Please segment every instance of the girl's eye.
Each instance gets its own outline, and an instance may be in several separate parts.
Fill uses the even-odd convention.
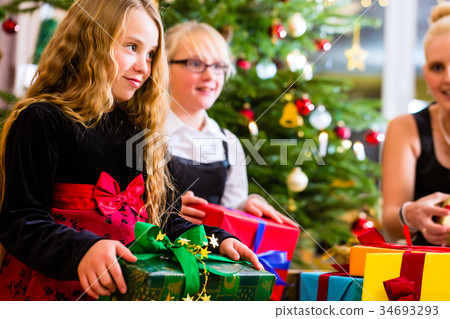
[[[148,53],[148,59],[153,59],[153,57],[154,57],[156,52],[154,51],[152,51]]]
[[[125,48],[126,48],[130,51],[132,52],[136,52],[137,46],[134,44],[129,44],[131,45],[126,45]]]
[[[429,69],[434,72],[438,72],[443,70],[443,65],[439,63],[434,64],[430,65]]]

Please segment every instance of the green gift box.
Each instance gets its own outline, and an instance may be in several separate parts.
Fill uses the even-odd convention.
[[[182,297],[186,279],[181,267],[176,261],[162,257],[156,257],[148,260],[142,260],[132,263],[121,261],[122,271],[127,284],[127,290],[126,294],[116,294],[115,300],[155,300],[159,301],[170,300],[185,300],[189,297]],[[213,262],[204,261],[208,268],[217,270],[224,273],[233,273],[226,276],[222,276],[211,273],[207,274],[206,293],[198,300],[221,300],[238,301],[269,300],[274,286],[275,276],[267,271],[258,271],[252,267],[245,264],[239,263]],[[201,290],[205,281],[205,275],[203,270],[200,270]],[[192,301],[198,299],[197,294],[193,296],[189,296]]]
[[[207,236],[202,225],[193,227],[184,233],[172,243],[158,226],[139,222],[135,226],[135,242],[128,246],[138,260],[133,264],[120,259],[122,271],[127,285],[127,290],[125,294],[116,293],[111,299],[116,300],[243,300],[247,301],[256,300],[269,300],[275,283],[275,276],[267,271],[259,271],[253,268],[249,263],[242,261],[236,262],[223,256],[211,254],[208,250],[208,239],[212,246],[217,246],[217,238]]]

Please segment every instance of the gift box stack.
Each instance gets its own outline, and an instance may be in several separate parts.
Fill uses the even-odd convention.
[[[183,234],[172,243],[158,226],[137,222],[135,228],[135,241],[129,247],[138,260],[135,264],[120,260],[122,270],[127,286],[127,290],[125,294],[116,293],[111,299],[116,300],[155,300],[159,301],[170,300],[202,300],[206,301],[219,300],[243,300],[247,301],[260,300],[269,300],[274,286],[275,275],[263,270],[258,271],[245,261],[235,262],[223,256],[211,254],[208,250],[208,243],[217,244],[216,239],[207,237],[202,225],[192,228]]]
[[[214,226],[222,228],[238,238],[258,255],[259,259],[266,269],[276,274],[277,276],[276,284],[270,300],[281,300],[289,265],[292,258],[300,231],[297,227],[277,223],[271,220],[254,216],[241,211],[230,209],[214,204],[208,204],[206,205],[193,205],[192,207],[206,212],[203,222],[205,225]]]
[[[450,300],[450,291],[447,286],[450,281],[450,248],[446,247],[424,246],[412,246],[408,228],[405,226],[404,231],[407,241],[407,245],[402,245],[387,243],[379,232],[375,229],[369,231],[358,238],[362,244],[351,248],[350,257],[350,275],[364,275],[362,301],[413,301],[424,300],[429,301]]]

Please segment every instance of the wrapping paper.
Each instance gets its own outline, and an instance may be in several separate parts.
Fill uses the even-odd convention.
[[[287,262],[280,262],[273,267],[278,277],[271,299],[274,300],[281,300],[284,287],[282,281],[286,280],[289,262],[292,258],[300,231],[300,229],[289,225],[279,224],[269,219],[261,218],[239,211],[230,209],[214,204],[209,204],[205,205],[193,205],[192,207],[207,212],[203,222],[206,225],[219,227],[227,231],[238,238],[258,255],[266,270],[268,270],[268,266],[260,258],[268,258],[263,255],[268,254],[272,255],[267,259],[277,260],[281,259],[280,253],[284,253]]]

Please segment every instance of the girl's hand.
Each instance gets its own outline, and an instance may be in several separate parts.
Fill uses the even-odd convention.
[[[244,210],[249,213],[259,217],[263,217],[264,216],[273,220],[281,224],[287,224],[293,226],[298,227],[297,223],[286,216],[285,216],[276,210],[262,197],[256,194],[251,194],[246,201]]]
[[[204,205],[208,203],[205,199],[195,196],[192,191],[187,191],[182,197],[182,205],[180,213],[182,217],[191,222],[195,224],[202,224],[203,222],[202,220],[205,216],[205,212],[188,206],[194,204],[202,204]]]
[[[82,287],[88,295],[97,300],[100,295],[109,295],[117,289],[122,293],[125,293],[127,288],[118,261],[119,257],[129,262],[135,262],[137,259],[128,248],[118,241],[108,240],[100,240],[93,245],[87,252],[82,259],[78,267],[78,274],[80,281]]]
[[[421,198],[407,206],[404,210],[405,217],[410,225],[420,230],[427,241],[432,244],[439,245],[444,245],[446,244],[450,229],[446,226],[437,223],[433,220],[433,216],[443,217],[449,215],[449,210],[439,207],[440,203],[447,199],[449,195],[447,194],[437,192]]]
[[[253,264],[254,267],[258,270],[262,270],[264,268],[258,259],[254,252],[251,251],[247,246],[243,244],[239,241],[234,238],[228,238],[223,240],[219,248],[219,252],[223,255],[235,261],[242,259],[248,261]]]

